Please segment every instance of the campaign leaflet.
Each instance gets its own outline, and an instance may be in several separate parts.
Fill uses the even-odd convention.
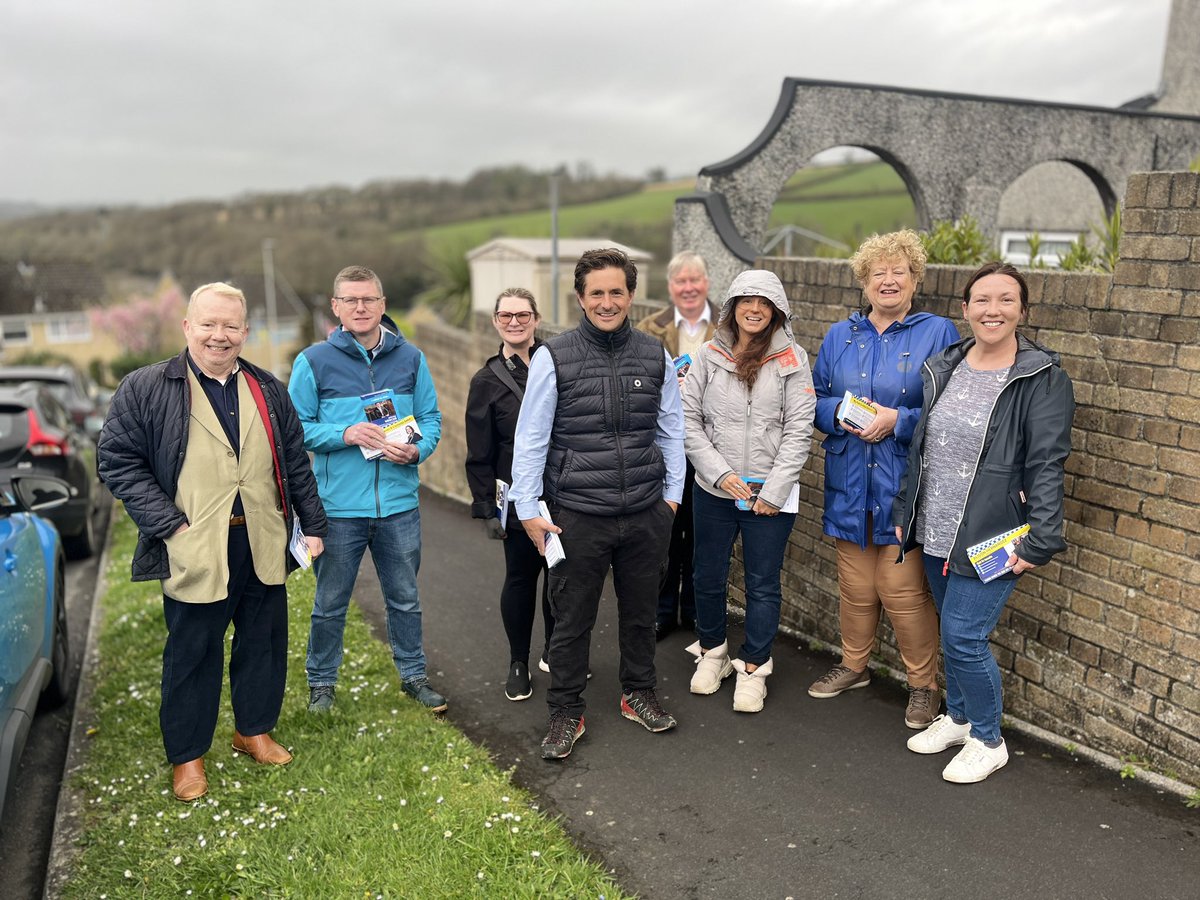
[[[548,568],[553,568],[565,560],[565,552],[558,534],[554,532],[547,531],[544,538],[545,546],[545,557]],[[547,504],[539,499],[539,515],[547,521],[553,524]]]
[[[302,531],[298,515],[293,521],[292,535],[289,541],[289,550],[302,569],[309,569],[312,565],[312,555],[305,536]]]
[[[495,479],[495,491],[497,515],[502,529],[506,529],[507,525],[509,484],[501,479]]]
[[[393,392],[390,388],[366,394],[360,396],[364,412],[368,421],[384,429],[387,441],[393,444],[416,444],[423,436],[413,416],[409,415],[400,420],[396,414]],[[382,449],[359,447],[366,460],[378,459],[383,453]]]
[[[685,378],[692,364],[692,357],[688,354],[683,354],[673,360],[676,376],[681,379]]]
[[[1007,562],[1023,536],[1031,530],[1027,523],[1019,527],[995,536],[989,539],[967,548],[967,554],[972,564],[983,583],[987,583],[1011,571],[1012,567]]]
[[[751,497],[746,500],[735,500],[736,509],[746,511],[751,511],[766,479],[756,478],[745,478],[744,481],[751,490]],[[795,483],[792,487],[783,505],[779,510],[783,513],[797,513],[799,502],[799,484]]]
[[[846,390],[837,415],[838,419],[843,425],[847,424],[861,431],[870,425],[874,420],[877,414],[877,409],[871,404]]]

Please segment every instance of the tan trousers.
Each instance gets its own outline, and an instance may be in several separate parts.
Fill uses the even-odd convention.
[[[927,588],[920,551],[908,553],[903,564],[895,565],[900,547],[895,545],[869,546],[863,551],[855,542],[836,540],[840,602],[840,621],[843,651],[842,664],[859,673],[866,668],[875,643],[881,608],[887,611],[907,671],[908,685],[913,688],[937,688],[938,621],[935,608]]]

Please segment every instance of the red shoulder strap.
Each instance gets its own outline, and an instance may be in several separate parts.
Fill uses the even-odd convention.
[[[246,378],[248,387],[253,397],[268,438],[268,444],[272,457],[276,482],[280,497],[285,521],[288,515],[286,494],[283,487],[281,464],[278,456],[269,412],[262,389],[258,381],[243,366],[241,370]]]

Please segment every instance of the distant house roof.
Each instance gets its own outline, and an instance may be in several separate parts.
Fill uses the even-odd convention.
[[[105,295],[104,279],[98,267],[88,262],[47,260],[29,261],[0,260],[0,315],[24,315],[81,311],[102,301]]]
[[[551,240],[543,238],[496,238],[467,252],[467,259],[473,261],[478,258],[498,254],[525,258],[539,262],[551,260]],[[620,249],[636,262],[648,262],[653,260],[653,255],[647,251],[629,246],[604,237],[589,238],[567,238],[558,240],[558,255],[560,259],[578,259],[588,250],[604,248]]]

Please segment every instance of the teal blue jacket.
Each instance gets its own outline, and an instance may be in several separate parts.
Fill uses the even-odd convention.
[[[314,454],[313,467],[327,516],[337,518],[380,518],[411,510],[418,506],[418,465],[433,453],[441,437],[441,420],[435,388],[424,355],[402,336],[384,329],[382,349],[373,358],[350,334],[339,328],[324,342],[307,347],[294,360],[288,391],[304,429],[304,447]],[[348,427],[367,420],[361,395],[389,388],[394,392],[397,417],[415,416],[421,435],[418,463],[399,465],[382,459],[368,461],[357,445],[347,445],[342,437]]]

